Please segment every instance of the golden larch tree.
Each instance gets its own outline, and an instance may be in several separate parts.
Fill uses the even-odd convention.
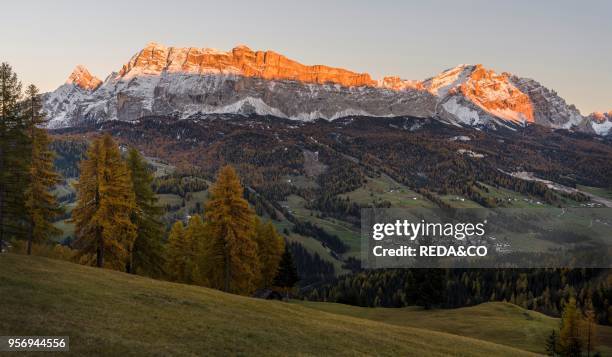
[[[255,238],[258,248],[258,253],[261,269],[261,286],[265,288],[271,287],[273,283],[278,271],[280,261],[285,249],[284,239],[276,230],[271,221],[264,223],[256,217],[255,231],[256,230]]]
[[[185,228],[182,221],[176,221],[173,225],[170,231],[166,249],[166,272],[169,279],[173,281],[185,282],[188,275],[187,268],[188,270],[187,257],[191,248],[191,244],[186,235]]]
[[[257,284],[260,280],[261,271],[258,257],[257,244],[254,238],[254,221],[255,215],[248,203],[243,197],[243,190],[236,172],[231,166],[226,166],[220,169],[215,183],[210,190],[210,198],[205,207],[205,216],[210,228],[211,245],[218,247],[222,264],[215,268],[221,270],[223,285],[218,287],[225,291],[240,294],[250,294],[257,288]]]
[[[80,178],[76,185],[77,195],[77,205],[73,212],[76,238],[75,245],[83,255],[95,254],[96,266],[101,267],[107,267],[118,270],[125,270],[136,236],[136,228],[130,219],[136,207],[130,172],[120,153],[118,146],[108,133],[102,137],[94,140],[80,166]]]

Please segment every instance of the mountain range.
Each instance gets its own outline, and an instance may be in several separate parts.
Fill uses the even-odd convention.
[[[254,51],[245,46],[238,46],[227,52],[206,48],[188,48],[168,47],[155,43],[150,43],[137,53],[117,72],[112,73],[103,81],[95,77],[84,66],[78,65],[62,86],[44,96],[44,110],[49,114],[49,128],[72,127],[114,120],[134,122],[151,115],[171,116],[183,119],[223,113],[248,115],[255,114],[305,121],[321,119],[332,120],[349,116],[390,117],[409,116],[437,119],[448,124],[481,128],[516,127],[535,124],[557,129],[568,129],[601,135],[612,134],[612,112],[582,115],[575,106],[569,104],[554,91],[547,88],[534,80],[507,73],[498,74],[480,65],[460,65],[425,80],[407,80],[392,76],[376,80],[367,74],[321,65],[304,65],[272,51]]]

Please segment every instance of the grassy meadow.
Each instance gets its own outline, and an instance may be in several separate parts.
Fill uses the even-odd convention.
[[[339,312],[323,311],[316,306],[255,299],[228,294],[205,288],[166,282],[44,258],[3,253],[0,257],[0,317],[0,335],[70,335],[70,354],[93,356],[126,355],[142,356],[163,355],[189,356],[198,355],[321,355],[322,351],[327,355],[436,356],[460,355],[465,356],[529,356],[532,352],[457,334],[431,330],[424,326],[418,328],[389,321],[383,322]],[[486,330],[492,326],[480,326]]]

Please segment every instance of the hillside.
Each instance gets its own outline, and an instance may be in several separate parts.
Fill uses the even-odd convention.
[[[404,326],[400,326],[315,310],[294,304],[260,300],[231,295],[204,288],[164,282],[42,258],[6,254],[0,256],[0,294],[3,298],[0,307],[0,335],[70,335],[71,351],[74,355],[152,355],[161,354],[184,355],[204,354],[211,355],[279,355],[296,354],[315,355],[324,350],[329,355],[420,355],[437,356],[457,354],[475,356],[522,356],[530,353],[501,345],[470,338]]]
[[[545,353],[543,342],[553,329],[558,329],[560,323],[559,319],[550,317],[537,312],[531,311],[509,303],[493,302],[470,307],[447,310],[434,310],[428,311],[418,307],[400,308],[367,308],[331,303],[300,302],[300,305],[322,311],[378,321],[394,325],[415,327],[465,336],[511,346],[538,353]],[[612,354],[612,328],[607,326],[598,326],[598,333],[599,349],[605,356]]]

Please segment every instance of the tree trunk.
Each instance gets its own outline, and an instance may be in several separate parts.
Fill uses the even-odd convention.
[[[4,245],[4,209],[4,187],[3,187],[1,188],[0,189],[0,253],[2,253]],[[3,151],[1,145],[0,148],[0,172],[3,172]],[[4,186],[4,184],[1,185]]]
[[[32,251],[33,239],[33,221],[30,216],[29,222],[28,233],[27,251],[27,255],[31,255]]]
[[[132,245],[129,250],[129,256],[128,261],[126,264],[126,272],[131,274],[135,274],[134,263],[134,258],[133,249],[134,251],[133,245]]]
[[[3,241],[4,237],[4,202],[3,198],[4,196],[4,192],[1,188],[0,191],[0,253],[4,252],[3,251],[4,243]]]
[[[29,207],[28,212],[28,221],[29,225],[28,230],[28,237],[27,254],[31,256],[33,241],[33,228],[34,222],[32,218],[33,211],[31,211],[32,207]],[[30,161],[31,159],[30,165],[34,165],[34,109],[33,100],[31,100],[31,116],[29,126],[30,124],[30,133],[31,147],[30,154],[31,154]],[[32,170],[29,170],[29,176],[30,181],[29,184],[33,186],[33,182],[36,178],[32,176]]]
[[[587,352],[587,357],[590,357],[591,343],[591,322],[589,319],[588,324],[588,331]]]
[[[97,256],[96,260],[97,266],[98,267],[102,268],[104,265],[104,250],[105,252],[104,245],[104,241],[101,231],[100,233],[100,228],[97,228],[96,232],[97,238],[97,246],[98,244],[97,251]]]
[[[228,250],[226,245],[226,248],[224,254],[225,275],[224,282],[224,291],[226,292],[230,292],[230,282],[231,278],[230,263],[230,258]]]

